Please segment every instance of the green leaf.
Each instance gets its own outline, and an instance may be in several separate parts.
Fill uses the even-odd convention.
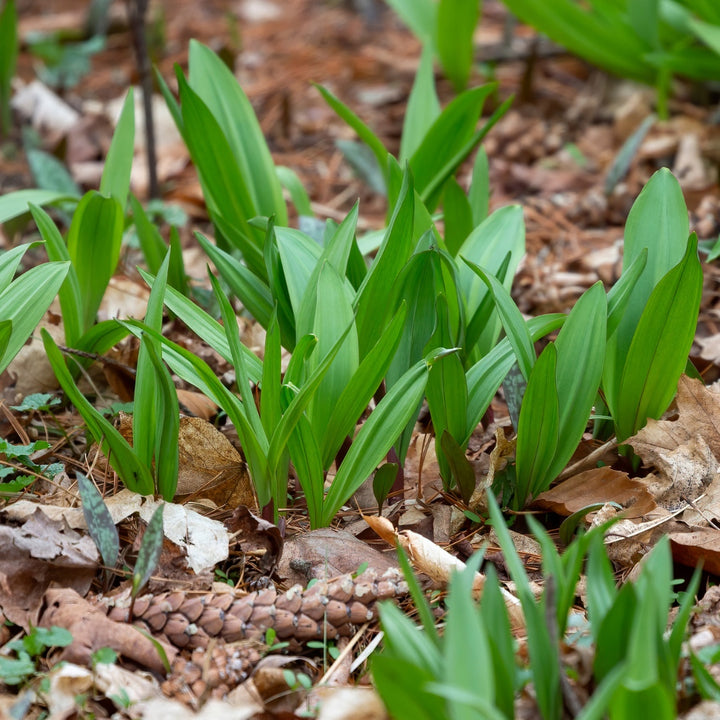
[[[357,133],[359,137],[372,151],[377,161],[378,166],[384,171],[387,166],[386,160],[388,153],[382,142],[374,132],[348,107],[327,89],[315,83],[315,86],[328,104],[342,120],[352,128]]]
[[[405,112],[398,159],[403,163],[415,153],[429,129],[440,114],[441,110],[435,87],[433,68],[433,52],[427,45],[423,50]]]
[[[90,403],[78,389],[65,364],[62,354],[50,335],[45,329],[40,329],[46,353],[55,374],[65,393],[80,413],[95,441],[99,443],[104,453],[109,456],[110,462],[127,488],[143,495],[153,494],[153,481],[149,469],[139,461],[132,448],[113,425],[106,420]]]
[[[288,447],[294,468],[306,499],[311,528],[316,529],[322,525],[322,517],[324,490],[324,474],[322,460],[315,434],[306,416],[301,416],[288,439]]]
[[[247,187],[255,210],[252,215],[274,216],[278,225],[287,225],[287,213],[280,183],[271,154],[252,106],[235,77],[224,62],[209,48],[195,40],[191,40],[189,54],[189,84],[213,115],[231,150],[231,155],[225,158],[226,164],[232,156],[240,174],[249,182]],[[233,192],[232,186],[226,190]]]
[[[227,361],[232,363],[231,351],[223,328],[219,323],[189,299],[171,287],[166,287],[164,301],[167,308],[172,312]],[[243,351],[248,367],[248,374],[253,383],[258,383],[262,372],[262,365],[260,361],[251,350],[243,346]],[[151,288],[155,278],[139,268],[140,275]]]
[[[535,352],[530,334],[526,323],[509,293],[501,283],[493,276],[467,259],[463,258],[465,262],[485,283],[492,294],[506,334],[515,352],[520,370],[525,378],[529,379],[535,360]]]
[[[547,346],[538,359],[528,382],[519,418],[516,453],[517,486],[514,499],[516,508],[522,508],[528,500],[547,488],[552,479],[549,472],[555,456],[558,443],[559,413],[556,380],[557,350],[552,343]]]
[[[314,217],[309,196],[296,172],[290,168],[285,166],[276,166],[275,169],[276,174],[281,184],[289,193],[292,201],[299,216]]]
[[[133,573],[131,594],[134,599],[150,578],[159,561],[163,543],[163,516],[164,504],[159,504],[155,510],[145,530]]]
[[[119,552],[119,538],[116,526],[104,501],[94,483],[78,470],[76,474],[82,505],[83,513],[89,532],[101,555],[104,564],[112,569],[116,564]]]
[[[372,412],[368,420],[364,423],[352,444],[326,496],[323,514],[323,525],[329,525],[340,508],[381,462],[418,406],[422,398],[427,380],[428,366],[426,360],[421,360],[406,372],[393,386]]]
[[[41,190],[31,189],[8,193],[0,197],[0,224],[19,216],[28,212],[30,208],[30,204],[34,204],[39,206],[52,204],[67,200],[77,200],[77,198],[66,194],[51,190]]]
[[[156,225],[151,222],[141,204],[134,195],[130,194],[129,199],[136,231],[142,252],[149,271],[153,274],[157,274],[167,251],[167,247]]]
[[[423,199],[427,199],[429,193],[434,189],[432,182],[442,175],[442,183],[450,173],[446,171],[446,165],[449,159],[463,150],[472,137],[485,100],[497,88],[493,83],[465,91],[450,102],[423,136],[422,143],[409,159],[409,166],[413,173],[417,191]],[[442,148],[443,152],[438,152],[438,148]]]
[[[15,0],[5,0],[0,16],[0,135],[4,135],[10,132],[12,119],[10,102],[11,96],[11,82],[14,77],[19,47],[18,32],[18,15]]]
[[[397,476],[399,465],[396,463],[386,463],[377,469],[373,477],[373,493],[378,505],[380,511],[389,493],[393,486]]]
[[[451,176],[445,184],[443,198],[443,204],[445,228],[445,242],[450,255],[455,256],[465,240],[474,228],[472,207],[467,197],[455,178]]]
[[[468,503],[475,489],[476,478],[474,470],[470,462],[467,458],[464,450],[448,431],[449,430],[443,430],[440,440],[440,448],[449,465],[453,479],[454,478],[461,495],[464,501]]]
[[[321,443],[323,466],[326,470],[330,467],[345,438],[352,434],[355,425],[379,387],[386,373],[399,344],[406,316],[407,306],[403,303],[383,332],[376,344],[371,348],[346,385],[336,403],[322,437]]]
[[[562,470],[575,452],[585,430],[600,385],[605,355],[607,306],[606,298],[602,283],[598,282],[583,294],[572,309],[555,342],[557,353],[556,384],[559,413],[558,420],[558,437],[554,460],[548,471],[548,485]]]
[[[0,322],[11,321],[11,333],[0,359],[0,372],[4,371],[36,328],[61,286],[68,271],[68,263],[54,262],[39,265],[22,274],[0,293]]]
[[[490,185],[489,174],[489,167],[487,155],[482,145],[478,151],[475,159],[470,187],[468,194],[468,200],[472,209],[473,227],[480,225],[488,216],[489,208]]]
[[[696,329],[703,279],[701,265],[697,256],[697,237],[693,234],[688,242],[685,257],[656,286],[639,321],[627,354],[619,389],[619,397],[613,414],[618,440],[625,440],[639,430],[649,418],[659,418],[667,408],[675,394],[678,380],[685,367]]]
[[[130,177],[134,154],[134,129],[135,110],[133,89],[131,88],[126,96],[107,155],[100,184],[100,193],[106,196],[111,196],[118,202],[121,209],[125,208],[130,185]]]
[[[393,9],[421,42],[425,46],[432,43],[435,35],[436,16],[437,12],[435,0],[387,0],[387,4]]]
[[[436,42],[438,55],[444,71],[452,83],[456,93],[462,91],[466,87],[470,74],[473,58],[473,36],[481,11],[481,3],[476,0],[440,0],[437,9],[436,32]]]
[[[123,227],[123,212],[120,203],[113,197],[104,197],[97,192],[91,191],[84,196],[75,212],[68,236],[68,253],[76,273],[82,304],[82,328],[83,332],[90,328],[95,322],[97,312],[110,279],[114,273],[119,258]]]

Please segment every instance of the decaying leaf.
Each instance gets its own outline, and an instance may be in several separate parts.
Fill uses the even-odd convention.
[[[639,518],[647,515],[656,508],[655,500],[649,491],[645,479],[629,478],[627,473],[607,467],[600,467],[583,472],[573,476],[537,496],[533,506],[564,516],[568,516],[584,508],[597,503],[614,502],[626,508],[622,514],[624,518]]]
[[[364,519],[376,533],[389,544],[401,546],[410,559],[415,570],[426,575],[435,582],[445,585],[449,583],[453,571],[465,569],[465,564],[456,557],[426,538],[411,531],[396,532],[388,519],[382,517],[368,516]],[[505,589],[501,588],[513,630],[518,631],[524,628],[524,620],[519,600]],[[478,599],[481,595],[485,579],[483,574],[478,571],[473,584],[473,593]]]
[[[20,528],[0,524],[0,555],[3,559],[0,571],[0,604],[6,617],[27,630],[31,624],[37,624],[43,593],[53,582],[68,588],[73,588],[82,594],[87,592],[98,569],[99,557],[94,543],[90,537],[81,535],[66,526],[64,522],[51,520],[37,509]]]

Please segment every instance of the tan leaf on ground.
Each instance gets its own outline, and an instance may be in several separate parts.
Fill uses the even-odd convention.
[[[30,624],[37,624],[43,593],[53,582],[75,590],[83,595],[87,592],[97,571],[99,558],[95,545],[89,536],[82,536],[66,526],[64,522],[51,520],[37,510],[21,527],[0,526],[0,555],[3,559],[0,571],[0,606],[8,619],[28,630]]]
[[[657,485],[648,488],[659,504],[671,511],[682,505],[699,497],[717,474],[720,454],[720,392],[716,386],[706,387],[699,381],[681,375],[676,401],[678,416],[676,420],[649,420],[647,426],[627,441],[645,463],[656,467],[660,477]]]
[[[308,581],[314,578],[327,579],[346,573],[354,573],[365,563],[380,573],[390,568],[398,568],[394,554],[381,552],[346,531],[323,528],[317,530],[296,535],[286,540],[278,568],[278,573],[292,584],[307,585]]]
[[[568,516],[590,505],[598,503],[615,502],[626,508],[623,517],[630,518],[644,517],[657,507],[644,479],[629,478],[627,473],[605,467],[592,469],[573,476],[537,496],[533,505],[542,509],[551,511],[559,515]]]
[[[704,571],[716,575],[720,574],[720,530],[713,527],[705,527],[689,533],[676,532],[669,535],[671,543],[673,560],[693,569],[702,561]]]

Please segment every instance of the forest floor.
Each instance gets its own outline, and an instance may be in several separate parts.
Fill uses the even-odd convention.
[[[670,105],[670,119],[653,123],[621,176],[611,180],[623,145],[653,112],[654,90],[606,75],[537,37],[529,27],[509,24],[503,5],[488,0],[476,36],[476,59],[471,85],[498,81],[487,112],[512,95],[514,104],[484,141],[490,168],[491,210],[517,202],[525,211],[527,253],[515,281],[513,296],[524,314],[564,312],[599,278],[610,288],[621,272],[623,227],[639,191],[658,168],[670,167],[683,188],[692,226],[701,241],[716,241],[720,233],[720,120],[715,99],[691,85],[679,85]],[[299,175],[318,217],[341,220],[359,198],[361,232],[384,226],[386,200],[353,173],[335,142],[355,135],[325,103],[312,82],[329,88],[373,129],[392,153],[398,151],[405,107],[421,53],[420,44],[387,7],[372,3],[364,16],[349,3],[311,0],[210,0],[202,3],[180,0],[150,4],[152,60],[174,90],[174,63],[186,70],[190,39],[205,43],[230,64],[252,103],[276,163],[290,167]],[[0,194],[37,186],[25,156],[19,126],[35,129],[34,143],[61,159],[82,189],[96,188],[121,101],[138,78],[124,3],[114,3],[105,47],[91,57],[89,72],[48,106],[31,96],[16,107],[18,131],[0,147]],[[214,580],[229,576],[240,591],[254,591],[272,581],[280,588],[357,570],[366,561],[378,572],[396,565],[392,549],[368,528],[357,512],[346,512],[336,529],[308,533],[304,518],[291,512],[280,529],[233,508],[226,495],[212,515],[233,533],[229,560],[217,563]],[[396,525],[427,537],[465,560],[478,545],[477,527],[453,507],[459,503],[438,492],[439,476],[421,427],[408,454],[406,501],[397,503],[391,516]],[[188,273],[203,285],[206,262],[193,240],[194,229],[211,233],[198,178],[162,101],[158,105],[158,171],[162,200],[186,214],[181,233]],[[109,582],[95,570],[47,569],[33,552],[0,564],[0,609],[19,625],[37,622],[48,603],[45,591],[51,584],[73,588],[82,594],[120,586],[122,577]],[[4,395],[1,437],[13,443],[28,443],[43,435],[37,428],[59,421],[69,432],[83,423],[68,410],[54,415],[9,410],[28,394],[54,391],[58,384],[40,356],[29,345],[0,381]],[[317,682],[323,674],[324,650],[299,647],[254,675],[255,690],[224,710],[236,717],[290,717],[309,702],[303,687],[288,694],[282,669],[301,670]],[[176,701],[197,709],[210,696],[226,696],[260,660],[260,650],[245,650],[235,675],[227,674],[228,651],[205,645],[200,655],[178,655],[162,690]],[[27,42],[36,32],[75,31],[85,25],[85,0],[18,0],[22,46],[15,90],[18,99],[38,77],[38,60],[30,54]],[[671,518],[653,530],[644,525],[633,542],[612,556],[620,575],[631,576],[642,544],[645,552],[662,533],[671,534],[676,565],[692,567],[702,555],[710,576],[720,574],[720,532],[708,521],[694,539],[680,540],[678,523]],[[39,692],[30,697],[25,717],[37,717],[50,706],[52,717],[107,717],[114,711],[139,716],[150,712],[148,699],[126,712],[108,700],[118,686],[130,688],[130,677],[82,680],[68,677],[52,687],[56,698],[87,694],[85,707],[55,705]],[[720,377],[719,266],[704,263],[705,285],[692,361],[709,385]],[[147,292],[134,266],[140,262],[137,252],[129,248],[102,309],[106,315],[143,316]],[[190,580],[183,550],[169,541],[149,589],[154,593],[180,589],[183,594],[216,591],[211,571]],[[185,460],[190,467],[202,453],[218,453],[216,465],[195,470],[206,480],[221,468],[234,467],[227,484],[237,483],[242,461],[235,448],[205,437],[215,450],[186,439]],[[640,493],[647,502],[635,516],[645,521],[661,504],[658,498],[645,497],[611,447],[607,455],[616,499]],[[556,512],[555,526],[572,511],[603,499],[587,488],[558,490],[538,512]],[[495,426],[507,426],[507,409],[500,395],[493,404],[495,424],[472,440],[469,454],[478,469],[487,467]],[[123,498],[122,544],[129,557],[136,553],[144,525],[130,499]],[[107,401],[132,399],[131,391],[109,371],[92,377]],[[148,196],[147,163],[142,146],[137,148],[132,190],[143,200]],[[168,331],[210,360],[219,374],[230,369],[177,325]],[[528,570],[537,574],[541,552],[529,537],[517,536]],[[363,674],[342,663],[333,668],[330,686],[350,686]],[[4,247],[32,238],[32,228],[6,227],[0,237]],[[69,458],[67,448],[56,457],[101,479],[101,462],[90,469],[88,456]],[[152,710],[180,717],[178,707],[159,692]],[[704,514],[720,515],[720,494],[710,486]],[[197,397],[187,392],[182,401],[193,414],[208,419],[213,413],[196,405]],[[262,346],[262,332],[245,322],[244,340],[253,347]],[[24,527],[31,514],[7,514],[0,525]],[[0,716],[18,701],[14,689],[0,695]],[[438,75],[438,92],[444,105],[454,96],[448,82]],[[676,414],[686,418],[690,436],[700,422],[680,405]],[[55,493],[33,488],[40,504],[55,505]],[[361,700],[342,698],[346,713],[358,702],[374,718],[365,695]],[[195,490],[186,493],[194,503],[221,498]],[[707,419],[715,412],[711,391],[701,402]],[[113,358],[132,365],[132,351],[124,347]],[[578,459],[598,446],[588,436],[578,453]],[[720,437],[706,438],[716,457],[720,457]],[[71,614],[93,614],[89,606],[74,606]],[[82,555],[80,535],[67,542]],[[469,182],[470,165],[460,173],[461,184]],[[3,628],[2,643],[18,630]],[[135,654],[133,667],[143,666],[143,654]],[[208,670],[212,658],[223,671]]]

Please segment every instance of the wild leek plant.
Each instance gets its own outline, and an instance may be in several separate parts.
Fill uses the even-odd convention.
[[[406,562],[401,558],[423,628],[419,628],[392,604],[381,605],[380,613],[385,645],[371,662],[374,684],[391,714],[399,720],[467,717],[514,718],[515,702],[523,688],[531,682],[538,711],[545,720],[554,720],[563,717],[562,675],[567,673],[560,649],[573,641],[565,637],[581,571],[587,557],[586,584],[589,631],[593,642],[595,691],[577,716],[586,720],[608,716],[613,719],[630,718],[639,713],[668,719],[676,716],[676,691],[682,643],[701,574],[696,572],[673,620],[672,631],[665,632],[673,602],[672,562],[666,537],[647,556],[638,579],[618,589],[603,543],[603,528],[597,528],[573,541],[561,556],[539,523],[530,524],[543,549],[544,592],[539,599],[534,596],[526,573],[495,500],[489,496],[490,517],[524,613],[527,652],[518,653],[495,569],[487,568],[480,606],[472,598],[473,581],[483,553],[475,553],[464,570],[451,580],[442,637],[435,628],[433,616]]]
[[[0,137],[4,137],[9,133],[11,125],[11,82],[15,72],[19,47],[18,34],[18,20],[15,0],[5,0],[0,15]]]

